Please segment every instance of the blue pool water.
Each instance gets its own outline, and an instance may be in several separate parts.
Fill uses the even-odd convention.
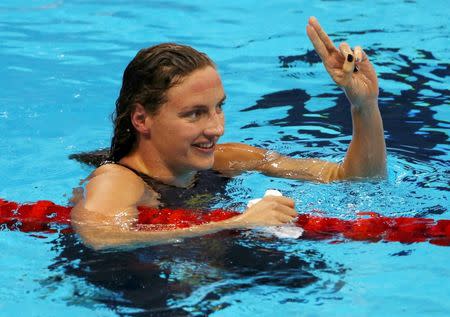
[[[349,108],[344,96],[331,81],[315,55],[305,33],[306,18],[315,14],[336,43],[345,40],[354,45],[363,45],[374,63],[380,79],[380,105],[386,133],[389,175],[388,180],[321,184],[271,178],[252,173],[239,176],[228,185],[228,193],[234,199],[221,205],[242,207],[248,199],[261,196],[267,188],[276,188],[295,199],[300,212],[321,209],[328,215],[351,219],[358,210],[373,210],[389,216],[402,215],[449,219],[450,54],[448,48],[450,33],[447,1],[375,1],[369,5],[362,1],[233,1],[208,3],[201,1],[96,1],[4,0],[0,5],[0,67],[1,71],[0,122],[0,198],[21,202],[46,199],[65,205],[73,189],[92,170],[67,158],[71,154],[109,146],[111,132],[110,116],[120,85],[123,69],[138,49],[165,41],[174,41],[191,45],[211,56],[217,62],[227,92],[225,141],[237,141],[265,147],[296,157],[318,157],[333,161],[341,160],[351,136]],[[450,312],[450,248],[423,243],[413,244],[350,242],[331,244],[327,241],[283,240],[262,236],[252,232],[224,233],[205,239],[190,239],[167,245],[126,252],[99,253],[85,249],[73,235],[54,234],[38,237],[4,229],[0,234],[0,316],[162,316],[166,315],[271,316],[275,313],[285,316],[448,316]]]

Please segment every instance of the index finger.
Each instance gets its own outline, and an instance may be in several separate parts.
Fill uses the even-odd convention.
[[[325,31],[324,31],[316,18],[312,16],[312,17],[309,18],[309,25],[314,28],[314,29],[325,47],[329,52],[336,50],[336,48],[334,44]]]
[[[316,31],[311,25],[307,25],[307,34],[320,58],[324,61],[328,58],[329,54],[330,54]]]

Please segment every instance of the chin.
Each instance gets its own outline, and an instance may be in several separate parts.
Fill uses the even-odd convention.
[[[207,170],[212,168],[214,164],[214,160],[212,159],[207,161],[201,162],[196,163],[198,164],[193,164],[193,167],[196,171]]]

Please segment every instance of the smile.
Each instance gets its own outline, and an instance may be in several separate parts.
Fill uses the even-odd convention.
[[[202,150],[210,150],[214,148],[215,144],[215,142],[214,142],[210,141],[212,142],[201,143],[193,144],[193,146]]]

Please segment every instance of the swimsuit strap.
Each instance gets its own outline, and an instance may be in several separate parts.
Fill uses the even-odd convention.
[[[173,188],[181,188],[173,185],[167,184],[152,177],[145,173],[139,171],[127,165],[117,162],[113,163],[119,165],[128,169],[138,176],[139,177],[148,185],[155,190],[159,191],[159,189],[164,188],[170,187]],[[186,189],[188,188],[184,188],[182,189]]]
[[[222,199],[226,200],[225,188],[230,178],[222,176],[219,172],[210,169],[206,170],[198,171],[195,176],[193,183],[188,188],[179,187],[162,182],[152,177],[129,166],[113,161],[104,161],[101,165],[110,164],[116,164],[125,167],[139,177],[153,190],[160,194],[160,207],[171,208],[185,208],[206,209],[212,204],[222,200]]]

